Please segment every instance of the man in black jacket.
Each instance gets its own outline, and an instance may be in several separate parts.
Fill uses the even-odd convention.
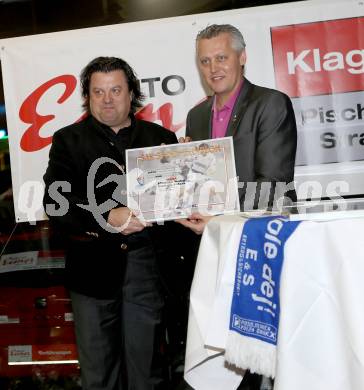
[[[125,152],[127,148],[146,147],[177,142],[175,134],[156,124],[136,119],[133,114],[143,98],[137,79],[131,67],[122,59],[111,57],[99,57],[90,62],[81,73],[81,88],[88,116],[78,123],[65,127],[54,134],[48,165],[44,178],[45,186],[44,207],[52,222],[67,235],[66,279],[72,300],[79,357],[81,366],[82,384],[84,390],[120,390],[127,381],[127,389],[140,390],[164,389],[162,367],[157,356],[163,301],[157,264],[157,257],[162,251],[160,247],[163,226],[150,226],[138,218],[125,204],[123,193],[124,187]]]
[[[239,182],[240,209],[246,211],[258,208],[266,208],[276,206],[275,202],[284,197],[286,202],[297,200],[293,185],[297,137],[296,122],[291,100],[282,92],[253,84],[244,76],[244,68],[247,60],[244,37],[237,28],[228,24],[213,24],[198,33],[196,40],[196,54],[199,71],[204,82],[214,94],[191,109],[187,115],[186,138],[194,141],[229,136],[233,137],[236,170]],[[209,218],[196,213],[188,220],[179,221],[200,235]]]
[[[276,207],[279,200],[285,199],[285,202],[296,201],[296,196],[293,184],[297,137],[295,117],[291,101],[288,96],[279,91],[252,84],[243,74],[247,58],[244,38],[237,28],[228,24],[212,24],[199,32],[196,38],[196,59],[203,82],[214,94],[191,109],[187,115],[186,132],[186,140],[193,141],[232,136],[233,141],[236,169],[239,182],[239,196],[241,210],[247,211],[258,208]],[[211,217],[194,212],[188,219],[177,221],[196,233],[201,235],[206,224]],[[251,389],[260,388],[260,377],[246,375],[242,387],[249,383]]]

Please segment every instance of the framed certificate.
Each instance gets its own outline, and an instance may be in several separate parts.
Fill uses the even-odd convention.
[[[130,209],[134,210],[146,221],[150,222],[185,218],[195,211],[205,215],[213,215],[240,211],[232,136],[223,138],[135,149],[126,150],[127,188],[127,204]]]

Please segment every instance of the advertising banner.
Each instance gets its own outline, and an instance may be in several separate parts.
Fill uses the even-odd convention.
[[[342,162],[360,160],[364,160],[364,134],[363,130],[364,116],[364,102],[363,98],[364,82],[364,52],[363,48],[364,24],[364,17],[351,18],[276,27],[271,29],[276,82],[277,88],[288,94],[292,99],[297,117],[297,121],[300,137],[298,153],[296,161],[296,165],[306,165]]]
[[[363,126],[364,108],[363,88],[364,84],[364,3],[358,0],[313,0],[290,3],[108,26],[0,40],[0,50],[9,137],[16,220],[20,222],[45,219],[42,202],[44,187],[42,177],[46,169],[53,132],[76,121],[84,115],[78,77],[83,67],[92,59],[99,56],[116,56],[125,59],[135,70],[146,98],[145,105],[137,114],[141,118],[157,122],[180,135],[184,135],[187,111],[211,93],[201,83],[195,59],[195,39],[198,31],[213,23],[230,23],[241,29],[247,44],[247,62],[244,73],[252,83],[281,90],[291,97],[295,109],[299,139],[295,180],[299,199],[364,194],[364,130]]]
[[[77,353],[75,344],[57,344],[53,345],[9,345],[8,350],[8,365],[23,364],[32,364],[69,363],[77,363]]]
[[[3,254],[0,258],[0,273],[29,270],[42,269],[46,269],[65,268],[65,262],[64,253],[61,251],[27,251],[17,253]]]

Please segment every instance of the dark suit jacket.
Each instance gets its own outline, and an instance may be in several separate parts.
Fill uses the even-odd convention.
[[[66,281],[68,287],[78,292],[88,295],[102,298],[113,297],[122,286],[124,263],[126,251],[133,246],[143,245],[152,242],[156,247],[157,254],[163,250],[157,246],[165,240],[163,226],[155,226],[143,230],[143,232],[125,236],[119,233],[111,233],[104,230],[95,219],[92,212],[78,206],[78,204],[88,205],[89,201],[87,193],[87,178],[91,166],[97,158],[106,157],[116,162],[121,166],[125,165],[124,158],[110,142],[98,121],[90,116],[80,122],[61,129],[54,134],[53,141],[50,151],[48,167],[44,176],[45,188],[44,204],[45,209],[51,220],[65,235],[67,248],[66,257]],[[94,192],[96,204],[99,206],[105,202],[118,199],[112,208],[122,206],[125,202],[120,194],[120,190],[125,188],[125,179],[121,174],[120,168],[115,164],[107,162],[100,165],[95,176],[95,184],[89,189]],[[175,134],[154,123],[133,119],[133,124],[129,148],[145,147],[178,142]],[[51,185],[56,181],[70,182],[70,188],[64,187],[59,195],[52,195]],[[49,205],[60,205],[68,203],[69,207],[68,211],[58,216],[50,211]],[[103,217],[107,221],[108,211],[103,210]],[[107,178],[112,179],[109,183],[103,182]]]
[[[226,136],[233,136],[233,140],[238,181],[246,184],[239,190],[240,204],[241,209],[246,210],[263,206],[268,202],[272,204],[274,193],[273,189],[277,182],[289,183],[293,181],[297,136],[295,117],[291,102],[288,96],[278,91],[254,85],[245,78],[243,85],[234,107],[227,130]],[[212,124],[212,117],[211,113],[213,101],[213,96],[206,100],[189,111],[187,118],[186,135],[196,141],[211,138]],[[289,198],[295,199],[295,191],[284,191]],[[247,182],[258,182],[257,191],[255,191],[255,186]],[[260,190],[261,194],[259,205],[258,197]],[[261,184],[268,181],[266,185]]]

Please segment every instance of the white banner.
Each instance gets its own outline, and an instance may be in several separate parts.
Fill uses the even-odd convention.
[[[194,41],[198,31],[212,23],[231,23],[241,30],[247,42],[247,56],[246,77],[253,83],[282,90],[291,95],[295,107],[299,133],[299,144],[296,174],[298,194],[303,199],[311,189],[307,181],[319,181],[314,190],[322,189],[326,193],[364,193],[364,180],[359,180],[364,171],[364,135],[360,131],[363,122],[364,58],[363,40],[364,6],[361,0],[316,0],[301,2],[123,24],[1,40],[0,48],[10,148],[16,221],[44,219],[42,201],[43,187],[42,177],[46,169],[52,134],[59,128],[77,121],[83,115],[78,78],[81,70],[90,60],[98,56],[117,56],[126,60],[136,71],[147,100],[139,115],[145,119],[156,121],[180,135],[184,134],[186,113],[206,95],[196,67]],[[316,83],[328,85],[334,89],[315,90]],[[344,180],[348,183],[333,184],[331,180]],[[334,117],[341,117],[340,121],[331,122]],[[292,50],[292,42],[296,44],[296,50]],[[338,19],[349,21],[334,23]],[[342,89],[343,84],[351,90]],[[333,129],[342,126],[340,131]],[[345,32],[349,25],[349,34]]]

